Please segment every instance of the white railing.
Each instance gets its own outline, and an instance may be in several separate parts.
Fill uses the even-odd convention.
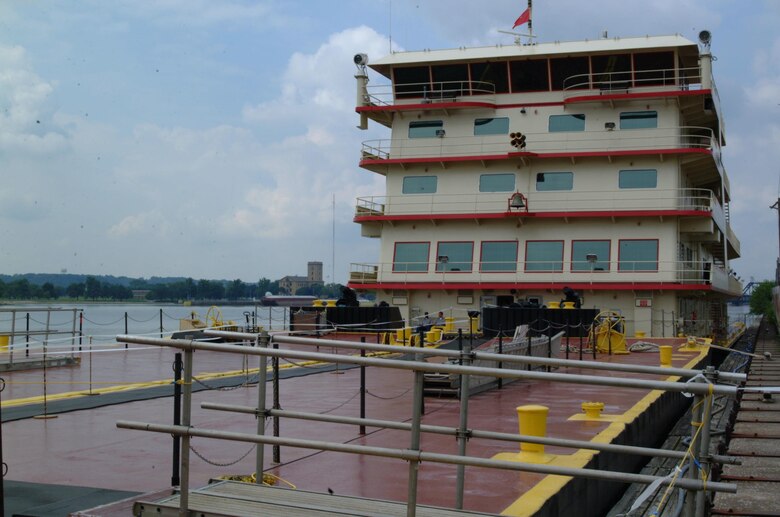
[[[709,285],[722,290],[729,290],[731,286],[728,273],[723,269],[706,262],[664,261],[618,261],[616,256],[607,261],[599,260],[593,265],[586,261],[537,261],[493,262],[465,261],[452,259],[446,264],[435,262],[369,263],[354,263],[350,265],[350,282],[368,284],[393,282],[392,283],[505,283],[509,284],[588,283],[596,285],[603,283],[630,283],[663,282],[667,283]],[[502,269],[502,271],[487,271],[487,269]]]
[[[723,217],[723,210],[713,192],[707,189],[607,189],[595,191],[553,191],[524,193],[529,213],[561,212],[661,210],[684,210],[709,211],[718,223]],[[357,198],[355,216],[462,214],[486,214],[507,212],[509,198],[514,192],[495,193],[443,194],[412,194],[392,196],[371,196]]]
[[[367,88],[369,104],[379,106],[393,106],[397,99],[408,100],[415,104],[453,101],[465,96],[478,96],[483,97],[487,95],[493,96],[495,92],[495,85],[489,82],[464,80],[466,81],[448,81],[400,84],[393,84],[370,85]],[[483,99],[492,102],[495,98]]]
[[[618,72],[593,73],[581,74],[569,77],[564,80],[564,98],[568,98],[586,95],[594,93],[603,94],[624,93],[657,92],[673,90],[680,91],[701,89],[701,73],[699,67],[683,68],[648,70],[638,70]]]
[[[710,128],[685,126],[683,127],[622,130],[584,131],[579,132],[527,133],[526,138],[527,146],[522,151],[540,155],[559,153],[635,151],[647,151],[673,149],[696,149],[719,150],[719,145]],[[408,159],[500,155],[506,155],[519,150],[511,146],[509,136],[501,137],[476,137],[472,136],[369,140],[362,143],[362,159]]]

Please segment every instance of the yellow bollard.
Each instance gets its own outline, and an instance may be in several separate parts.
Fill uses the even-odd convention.
[[[526,405],[515,408],[518,414],[519,428],[519,434],[540,437],[544,437],[546,433],[546,423],[549,407],[538,405]],[[544,453],[544,445],[540,444],[521,442],[520,445],[521,452],[525,452]]]
[[[425,333],[425,338],[427,342],[432,343],[436,343],[442,339],[441,328],[439,327],[434,327],[433,329]]]
[[[564,301],[563,304],[563,309],[574,309],[575,307],[575,302],[569,301]]]
[[[585,414],[587,418],[599,419],[603,410],[606,405],[602,402],[584,402],[580,405]]]
[[[645,331],[638,330],[636,331],[635,332],[635,337],[638,338],[644,338],[646,335]]]
[[[451,317],[445,317],[445,324],[444,331],[442,331],[446,334],[450,334],[455,333],[455,318]]]
[[[0,351],[7,351],[9,346],[9,336],[7,335],[0,335]]]
[[[672,366],[672,351],[673,347],[669,345],[659,345],[660,357],[660,366]]]
[[[403,338],[404,340],[408,340],[411,338],[412,334],[412,327],[405,327],[403,330]]]
[[[552,301],[547,303],[547,308],[550,309],[560,309],[560,302],[556,301]]]
[[[470,324],[470,333],[475,336],[478,332],[479,324],[479,319],[477,318],[469,318]]]

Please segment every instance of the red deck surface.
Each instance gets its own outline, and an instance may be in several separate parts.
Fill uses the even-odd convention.
[[[8,466],[7,479],[151,492],[170,485],[172,440],[169,435],[117,429],[116,420],[134,420],[159,423],[172,423],[172,398],[165,398],[60,414],[56,419],[29,419],[3,424],[4,459]],[[623,414],[649,393],[645,390],[594,387],[558,383],[517,381],[498,389],[470,397],[469,428],[514,433],[518,430],[516,406],[538,403],[550,407],[547,436],[589,440],[609,426],[608,422],[567,421],[570,416],[581,413],[580,404],[588,400],[605,402],[605,414]],[[405,461],[282,447],[281,464],[271,471],[302,489],[401,501],[406,501],[408,466]],[[280,381],[280,400],[283,409],[358,417],[359,369],[352,369],[340,374],[322,373]],[[93,379],[98,387],[131,382],[171,379],[174,349],[132,349],[93,354]],[[465,509],[500,513],[544,476],[470,467],[466,469]],[[403,421],[411,419],[412,372],[367,368],[367,417]],[[247,456],[228,467],[213,466],[191,453],[191,487],[196,487],[221,474],[248,473],[254,471],[254,453],[250,444],[192,438],[193,450],[214,463],[227,464]],[[409,447],[409,433],[368,428],[367,436],[359,436],[357,427],[282,419],[281,436],[399,448]],[[203,401],[256,406],[257,386],[221,391],[207,391],[193,394],[193,426],[253,433],[256,427],[254,416],[204,410],[199,407]],[[425,463],[420,469],[418,503],[448,507],[454,506],[456,466]],[[88,361],[86,357],[79,366],[47,370],[48,393],[87,389]],[[8,387],[2,394],[3,401],[42,394],[42,371],[3,373]],[[423,424],[458,426],[458,400],[426,397]],[[243,357],[195,352],[195,374],[242,369]],[[488,458],[498,453],[518,451],[518,445],[507,442],[471,439],[466,454]],[[424,451],[457,454],[455,437],[423,434],[421,447]],[[658,365],[658,354],[653,352],[610,357],[599,353],[598,360]],[[674,366],[683,366],[697,355],[674,353]],[[609,372],[562,369],[557,371],[611,376]],[[572,449],[547,447],[547,454],[572,454]],[[266,447],[266,467],[270,467],[271,447]],[[249,358],[249,367],[256,367],[258,358]],[[647,375],[623,374],[635,378],[655,378]],[[272,392],[268,384],[268,404],[270,408]],[[273,429],[269,419],[267,433]],[[330,346],[319,351],[331,352]]]

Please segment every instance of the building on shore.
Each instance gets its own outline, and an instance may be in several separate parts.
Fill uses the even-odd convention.
[[[720,336],[727,324],[726,300],[742,290],[729,264],[740,255],[740,244],[729,222],[731,187],[720,155],[726,139],[719,98],[713,79],[708,32],[702,32],[700,45],[678,35],[406,52],[398,52],[369,63],[366,55],[356,54],[357,104],[361,129],[374,122],[390,129],[390,139],[363,142],[360,167],[385,177],[386,193],[357,199],[355,218],[363,236],[381,239],[379,263],[351,265],[349,287],[377,293],[377,300],[399,306],[408,320],[440,309],[457,318],[488,305],[549,305],[562,300],[564,287],[577,292],[584,307],[616,311],[625,317],[629,332],[643,331],[650,337],[683,333]],[[390,83],[368,85],[367,65]]]
[[[289,275],[284,277],[279,280],[279,288],[280,292],[293,295],[301,288],[311,287],[315,285],[324,285],[323,276],[323,263],[319,261],[310,261],[307,265],[307,276],[299,276]]]

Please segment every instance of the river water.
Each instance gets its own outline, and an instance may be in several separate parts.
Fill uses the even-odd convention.
[[[73,332],[85,342],[92,338],[94,343],[113,343],[118,334],[129,334],[156,337],[168,337],[171,333],[179,330],[180,319],[191,318],[193,313],[202,321],[206,321],[209,307],[187,306],[168,304],[161,305],[140,303],[120,304],[90,303],[72,304],[65,303],[48,306],[37,304],[19,304],[11,306],[0,306],[0,334],[15,332],[14,343],[26,342],[28,334],[30,343],[40,343],[45,337],[53,345],[58,341],[72,342]],[[288,309],[284,307],[265,307],[257,305],[220,306],[221,320],[225,322],[231,321],[240,326],[249,324],[262,326],[269,331],[285,329],[289,319]],[[209,316],[215,314],[213,309]]]

